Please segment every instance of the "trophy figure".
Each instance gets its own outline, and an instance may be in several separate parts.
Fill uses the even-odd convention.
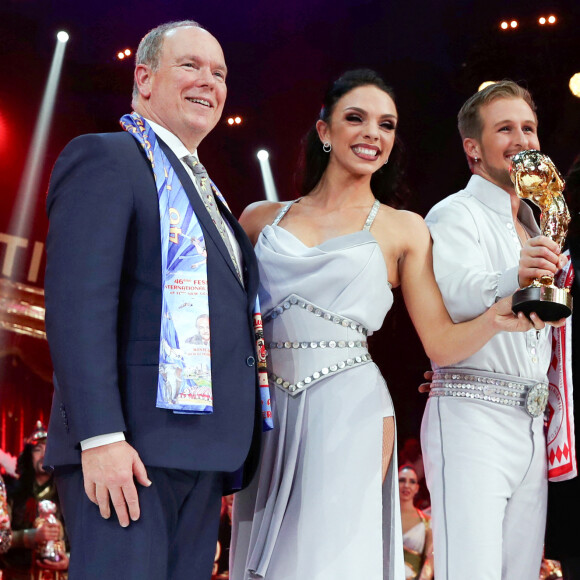
[[[549,157],[536,150],[527,150],[514,155],[510,172],[510,176],[519,198],[528,199],[541,209],[540,226],[542,234],[556,242],[561,250],[567,233],[570,216],[562,193],[565,183],[557,169]],[[528,317],[531,312],[536,312],[543,321],[555,321],[569,316],[572,312],[572,298],[568,289],[556,288],[553,276],[543,276],[534,280],[531,285],[516,292],[513,297],[512,306],[513,313],[524,312]]]
[[[56,516],[57,508],[55,502],[48,500],[43,500],[38,503],[38,516],[34,523],[34,527],[38,528],[46,522],[53,524],[58,524],[60,528],[60,539],[55,541],[50,540],[39,546],[37,549],[39,559],[47,560],[57,562],[61,560],[65,550],[64,545],[64,531],[60,522]]]

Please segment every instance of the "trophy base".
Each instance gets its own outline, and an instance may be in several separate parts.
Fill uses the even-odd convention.
[[[512,310],[515,314],[522,312],[529,317],[530,313],[534,312],[545,322],[555,321],[570,316],[572,312],[572,297],[568,291],[554,286],[531,286],[515,292],[512,301]]]

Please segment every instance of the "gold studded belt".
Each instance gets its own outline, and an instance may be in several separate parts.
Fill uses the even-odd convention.
[[[460,370],[450,369],[438,369],[434,374],[429,397],[449,396],[480,400],[503,405],[522,408],[532,417],[538,417],[544,413],[548,399],[548,385],[533,380],[477,370],[465,369]]]

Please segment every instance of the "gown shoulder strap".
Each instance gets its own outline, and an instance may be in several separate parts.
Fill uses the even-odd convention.
[[[376,199],[369,213],[364,225],[362,229],[366,231],[369,231],[372,225],[380,207],[380,201]]]
[[[297,199],[289,202],[281,209],[274,220],[271,225],[274,226],[278,225],[278,224],[288,211],[292,205],[298,201]]]

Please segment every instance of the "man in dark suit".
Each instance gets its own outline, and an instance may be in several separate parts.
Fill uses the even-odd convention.
[[[259,280],[252,245],[218,196],[204,200],[195,173],[198,146],[220,119],[226,96],[226,64],[218,40],[192,20],[158,26],[142,40],[137,53],[131,122],[146,128],[142,142],[137,141],[135,126],[118,133],[79,136],[66,147],[53,169],[47,202],[50,224],[47,241],[46,300],[46,327],[55,373],[55,389],[45,464],[55,466],[55,474],[71,544],[70,579],[209,579],[217,541],[221,496],[231,491],[232,474],[243,466],[244,483],[251,477],[259,451],[261,420],[252,314]],[[196,316],[165,309],[173,294],[165,266],[167,240],[161,195],[178,189],[193,224],[177,223],[169,205],[170,241],[187,240],[196,247],[207,281],[206,301],[211,327],[211,383],[213,413],[197,414],[175,407],[158,405],[170,373],[160,373],[165,345],[175,361],[184,360],[184,338],[196,333]],[[178,340],[164,333],[167,323],[179,313],[181,329],[175,324]],[[185,367],[175,370],[177,390],[189,378]],[[202,232],[196,237],[179,235],[198,225]],[[211,202],[218,213],[210,215]]]

